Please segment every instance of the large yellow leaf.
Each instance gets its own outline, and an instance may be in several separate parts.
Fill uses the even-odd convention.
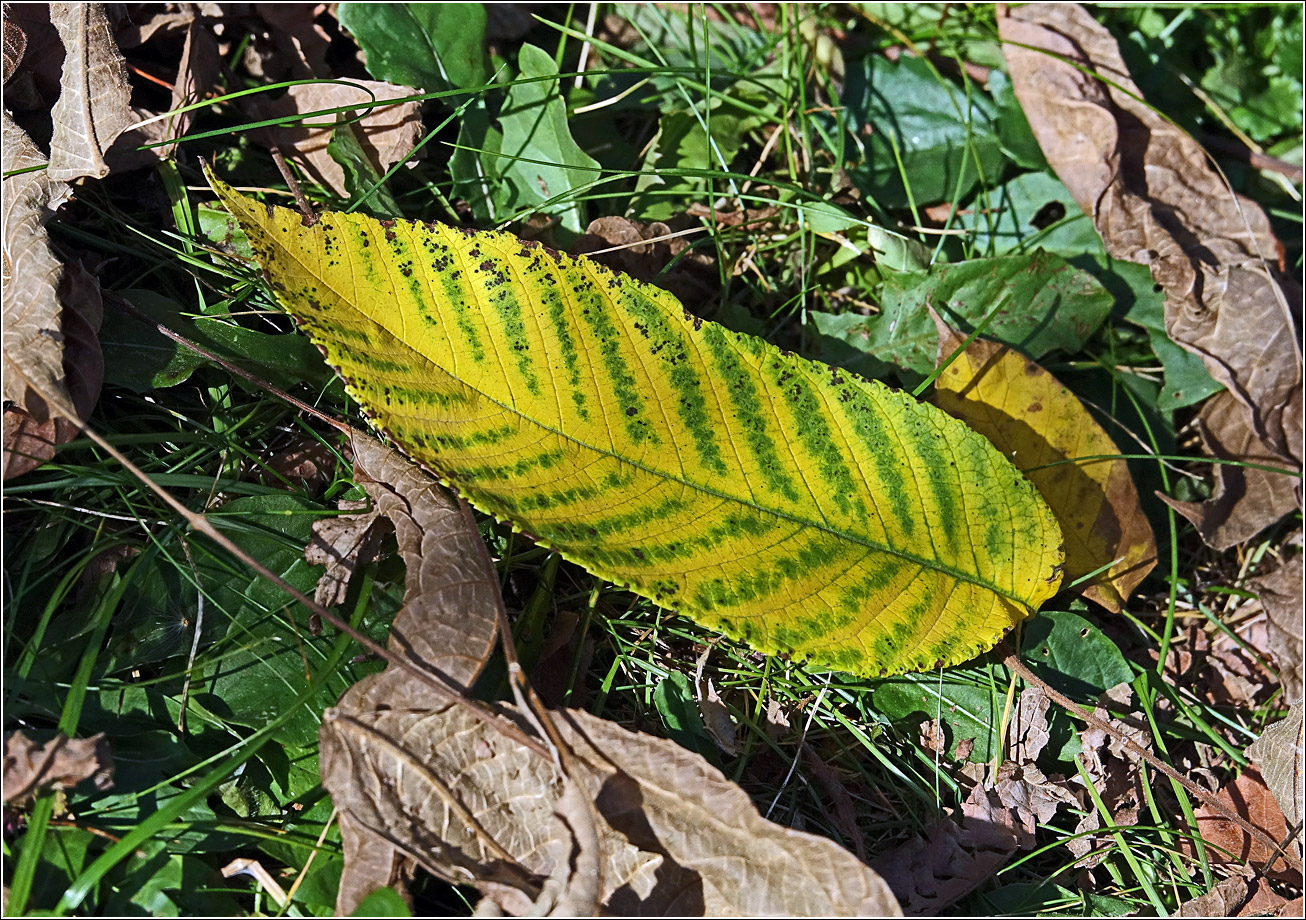
[[[504,234],[330,213],[306,228],[298,213],[245,198],[209,176],[218,195],[243,227],[278,299],[323,350],[378,429],[471,502],[601,576],[767,653],[786,653],[859,674],[894,673],[960,662],[985,649],[1055,592],[1060,582],[1061,538],[1055,518],[1030,484],[984,439],[936,409],[874,384],[693,317],[670,295],[581,258],[572,258]]]
[[[1025,472],[1059,519],[1065,539],[1065,577],[1074,579],[1096,573],[1079,587],[1083,594],[1117,613],[1157,562],[1154,537],[1125,460],[1112,458],[1120,453],[1115,443],[1069,390],[1037,364],[1000,343],[976,339],[948,365],[936,380],[936,401],[939,407],[984,435]],[[939,331],[939,362],[949,357],[965,340],[935,315]]]

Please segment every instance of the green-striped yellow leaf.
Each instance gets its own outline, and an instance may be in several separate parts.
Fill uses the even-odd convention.
[[[989,647],[1057,590],[1062,559],[1059,525],[1038,494],[1003,456],[963,424],[900,393],[697,319],[661,289],[503,234],[329,212],[310,228],[292,210],[266,207],[209,177],[219,197],[242,226],[277,298],[325,353],[379,430],[473,503],[599,575],[765,652],[805,657],[816,665],[863,674],[895,673],[957,663]]]

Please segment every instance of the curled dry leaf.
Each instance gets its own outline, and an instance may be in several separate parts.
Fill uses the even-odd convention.
[[[360,553],[365,555],[377,514],[393,522],[400,552],[406,564],[405,603],[391,628],[390,649],[438,671],[458,688],[470,686],[490,656],[497,633],[498,581],[478,530],[456,500],[433,479],[397,451],[360,432],[352,438],[356,482],[367,491],[374,509],[341,530],[318,526],[306,554],[309,562],[325,563],[337,583],[342,573],[334,567],[356,564]],[[343,597],[343,588],[333,588],[333,596]]]
[[[1269,883],[1263,879],[1253,879],[1250,883],[1237,875],[1223,880],[1205,894],[1182,904],[1176,915],[1180,917],[1298,917],[1302,915],[1300,898],[1291,903],[1271,889]]]
[[[41,789],[70,787],[84,780],[92,780],[95,788],[102,791],[112,787],[113,761],[105,734],[101,733],[82,739],[71,739],[59,734],[51,741],[38,745],[19,730],[6,736],[3,771],[4,802],[20,805],[29,802]]]
[[[572,247],[574,253],[585,255],[612,269],[653,284],[671,293],[684,304],[705,303],[718,286],[714,260],[706,254],[695,251],[685,252],[690,243],[685,236],[673,236],[677,232],[670,224],[659,221],[644,223],[617,216],[595,218]],[[676,219],[674,223],[683,231],[683,221]]]
[[[1303,819],[1302,782],[1306,764],[1306,742],[1303,721],[1304,703],[1299,701],[1292,706],[1286,717],[1265,729],[1260,738],[1247,749],[1247,756],[1258,768],[1290,826],[1297,826]],[[1302,841],[1299,834],[1297,840],[1298,852],[1301,853]]]
[[[46,168],[3,178],[3,311],[4,399],[23,407],[43,422],[48,417],[44,403],[33,391],[37,389],[66,394],[58,290],[63,268],[50,249],[45,224],[70,192],[66,184],[54,181]],[[5,110],[3,114],[3,172],[44,166],[47,161],[24,131],[16,125]]]
[[[1075,396],[1038,365],[1004,345],[975,338],[936,379],[936,401],[941,409],[983,434],[1029,478],[1056,515],[1064,537],[1066,583],[1107,566],[1080,588],[1085,596],[1118,613],[1133,590],[1156,564],[1156,549],[1151,527],[1142,509],[1126,461],[1108,459],[1121,451]],[[931,311],[939,331],[938,365],[963,345],[965,339]]]
[[[311,83],[292,86],[283,97],[271,102],[259,102],[251,106],[258,118],[267,119],[293,115],[306,115],[305,123],[293,123],[261,130],[254,136],[264,145],[281,149],[284,154],[300,163],[314,179],[341,195],[347,195],[344,168],[331,157],[328,147],[334,130],[352,130],[374,168],[381,174],[411,153],[422,133],[420,103],[413,101],[393,102],[420,93],[413,88],[375,81],[355,80],[350,83]],[[311,115],[316,112],[348,105],[357,106],[357,111],[342,113],[347,119],[364,112],[362,119],[346,128],[337,127],[337,114]]]
[[[118,136],[131,126],[135,119],[130,107],[130,92],[124,60],[113,39],[103,5],[96,3],[54,3],[50,5],[51,21],[57,29],[65,50],[60,95],[52,113],[54,126],[49,171],[52,180],[69,181],[83,177],[102,178],[111,170],[104,156]]]
[[[1299,704],[1302,698],[1303,666],[1303,624],[1302,620],[1304,571],[1303,556],[1299,555],[1283,564],[1270,575],[1256,580],[1252,584],[1268,617],[1268,651],[1278,667],[1285,700],[1291,704]]]
[[[566,710],[554,715],[562,739],[572,752],[571,777],[595,805],[603,860],[601,904],[606,913],[624,914],[844,916],[862,914],[899,915],[896,901],[877,875],[833,842],[766,822],[743,791],[699,757],[670,741],[633,733],[582,711]],[[338,807],[445,880],[473,884],[511,913],[527,909],[539,896],[542,883],[573,857],[574,835],[558,811],[566,780],[554,764],[457,707],[419,711],[403,708],[349,714],[349,697],[325,716],[322,743],[323,780]]]
[[[1302,359],[1287,300],[1268,263],[1280,259],[1281,250],[1260,207],[1232,193],[1196,142],[1144,103],[1110,33],[1077,4],[1034,4],[1004,9],[998,21],[1015,93],[1050,164],[1085,212],[1091,215],[1111,257],[1147,264],[1166,293],[1166,328],[1172,340],[1202,357],[1210,374],[1230,391],[1209,401],[1202,414],[1202,435],[1212,453],[1300,471],[1302,456]],[[1215,495],[1204,505],[1171,503],[1194,523],[1209,544],[1221,550],[1249,537],[1293,508],[1297,479],[1220,464],[1215,470]]]

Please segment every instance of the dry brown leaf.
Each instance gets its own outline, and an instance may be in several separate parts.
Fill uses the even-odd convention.
[[[573,753],[572,776],[597,808],[604,869],[601,902],[606,913],[625,914],[841,916],[863,914],[898,915],[897,904],[879,877],[833,842],[764,821],[744,792],[700,758],[669,740],[633,733],[581,711],[567,710],[554,715],[561,737]],[[348,694],[340,707],[325,714],[322,739],[323,780],[337,806],[447,880],[475,884],[509,911],[521,911],[538,897],[540,885],[572,857],[574,833],[556,813],[565,779],[553,764],[457,707],[417,711],[404,708],[347,715]],[[485,840],[493,839],[521,868],[494,858]],[[479,823],[481,834],[470,831],[448,798]]]
[[[1247,749],[1247,756],[1258,768],[1290,826],[1298,826],[1303,819],[1302,782],[1306,769],[1306,732],[1303,727],[1303,715],[1306,705],[1300,700],[1294,704],[1285,718],[1266,728],[1260,737]],[[1300,854],[1303,844],[1299,834],[1296,845]]]
[[[1303,556],[1299,555],[1283,564],[1270,575],[1255,580],[1252,584],[1268,617],[1268,650],[1278,667],[1285,700],[1290,704],[1298,703],[1302,700],[1303,666],[1303,582],[1306,577],[1303,567]]]
[[[936,823],[927,832],[872,860],[871,864],[883,877],[897,897],[905,903],[904,913],[909,916],[934,915],[978,887],[1006,863],[1022,844],[1023,830],[1013,820],[1010,811],[980,785],[976,785],[962,806],[960,819],[950,817]]]
[[[1008,759],[1016,764],[1033,765],[1050,740],[1047,714],[1052,703],[1039,687],[1026,687],[1021,692],[1011,717],[1010,734],[1011,753]]]
[[[1276,852],[1266,843],[1253,837],[1209,806],[1203,805],[1194,812],[1196,829],[1208,846],[1207,853],[1212,864],[1238,867],[1248,862],[1265,871],[1267,877],[1300,883],[1301,873],[1287,865],[1280,852]],[[1288,826],[1283,813],[1259,772],[1253,767],[1247,767],[1234,782],[1224,785],[1216,795],[1217,800],[1277,841],[1285,841],[1288,836]],[[1191,853],[1191,845],[1186,839],[1181,842],[1181,848]],[[1272,858],[1276,859],[1273,867],[1265,864]]]
[[[458,687],[470,686],[489,658],[497,635],[499,583],[478,530],[470,523],[459,503],[426,473],[395,450],[368,435],[357,432],[352,440],[356,482],[366,490],[374,510],[335,528],[315,525],[315,536],[305,555],[311,563],[344,566],[331,572],[336,584],[330,596],[344,597],[338,579],[365,552],[371,526],[378,514],[394,524],[398,546],[406,564],[405,605],[396,617],[390,633],[390,649],[436,670]]]
[[[64,419],[50,418],[40,424],[26,411],[15,407],[5,408],[3,415],[3,479],[7,481],[39,467],[53,458],[57,444],[67,442],[59,440]]]
[[[993,790],[1001,804],[1010,810],[1015,819],[1019,821],[1028,839],[1032,839],[1038,823],[1046,823],[1052,819],[1061,805],[1066,804],[1076,808],[1079,802],[1063,783],[1050,781],[1032,762],[1021,764],[1006,760],[999,768]]]
[[[3,34],[3,83],[7,84],[17,69],[25,53],[27,44],[27,37],[22,27],[13,20],[10,14],[9,4],[4,4]]]
[[[1300,470],[1302,435],[1302,356],[1286,298],[1267,264],[1280,260],[1281,250],[1260,207],[1231,193],[1196,142],[1144,104],[1110,33],[1076,4],[1034,4],[1003,9],[997,20],[1016,95],[1050,164],[1095,225],[1112,257],[1148,265],[1166,294],[1166,326],[1171,339],[1202,357],[1212,376],[1230,389],[1203,413],[1203,436],[1210,452]],[[1241,468],[1221,464],[1215,469],[1216,495],[1201,509],[1177,505],[1212,547],[1228,548],[1284,514],[1284,495],[1298,488],[1297,480],[1273,474],[1250,475]]]
[[[261,3],[253,5],[257,14],[272,30],[274,43],[282,50],[277,56],[279,64],[292,57],[296,65],[286,71],[299,79],[331,74],[325,58],[331,41],[326,31],[316,24],[316,19],[326,8],[328,4],[290,3]],[[264,59],[261,70],[266,71],[268,62]],[[293,50],[293,54],[286,54],[285,50]]]
[[[683,236],[670,236],[675,231],[671,225],[659,221],[646,224],[622,217],[613,216],[598,218],[590,223],[585,233],[572,247],[572,253],[586,255],[614,270],[653,284],[671,293],[684,304],[704,303],[717,286],[717,278],[711,257],[698,252],[685,253],[689,244]],[[668,272],[663,270],[685,252]]]
[[[112,788],[113,763],[108,742],[104,733],[81,739],[71,739],[59,734],[51,741],[38,745],[19,730],[6,736],[3,771],[4,802],[20,806],[26,804],[42,789],[71,787],[84,780],[92,780],[96,789],[101,791]]]
[[[420,93],[415,89],[377,81],[355,80],[349,85],[334,83],[299,84],[291,87],[283,97],[271,102],[258,102],[250,105],[257,118],[267,119],[300,114],[307,115],[306,124],[289,124],[257,131],[255,138],[266,146],[279,148],[283,154],[299,163],[313,179],[342,195],[347,194],[343,167],[329,155],[328,146],[336,126],[337,114],[311,116],[317,111],[345,106],[358,106],[358,111],[343,113],[352,118],[372,103],[374,98],[380,102],[350,127],[374,168],[381,174],[411,153],[422,133],[419,101],[390,102]]]
[[[340,515],[314,522],[312,539],[305,549],[305,560],[312,565],[324,565],[326,570],[316,585],[314,600],[324,606],[336,606],[344,601],[353,575],[358,568],[375,560],[383,529],[379,526],[384,520],[378,511],[368,501],[341,500],[338,504]]]
[[[104,157],[114,140],[137,120],[129,107],[131,93],[124,61],[113,39],[103,5],[96,3],[61,3],[50,4],[51,21],[57,29],[65,50],[60,95],[52,112],[54,125],[49,171],[52,181],[69,181],[83,177],[102,178],[111,170]]]
[[[66,183],[52,181],[47,168],[4,178],[3,313],[4,399],[23,407],[42,423],[48,416],[44,402],[33,392],[38,389],[66,395],[63,361],[64,337],[61,330],[58,288],[64,269],[49,247],[45,225],[69,193]],[[3,171],[7,172],[45,165],[46,160],[28,136],[3,112]]]
[[[1222,881],[1205,894],[1181,904],[1177,915],[1181,917],[1232,917],[1247,900],[1248,887],[1246,881],[1237,875]]]
[[[1117,446],[1073,393],[1034,362],[1005,345],[975,338],[936,379],[935,401],[940,408],[982,434],[1022,470],[1055,513],[1064,538],[1066,582],[1097,572],[1079,591],[1113,612],[1121,611],[1131,593],[1156,564],[1156,548],[1151,527],[1143,511],[1126,460],[1076,460],[1120,454]],[[930,308],[940,336],[936,364],[943,364],[966,340]]]

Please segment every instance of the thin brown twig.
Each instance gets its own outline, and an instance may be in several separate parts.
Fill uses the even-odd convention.
[[[1099,718],[1050,686],[1023,663],[1016,652],[1004,645],[1003,663],[1030,684],[1039,688],[1052,700],[1073,716],[1082,719],[1093,727],[1105,732],[1120,742],[1124,747],[1188,791],[1207,807],[1219,812],[1251,836],[1268,845],[1274,851],[1280,851],[1282,843],[1237,814],[1212,794],[1162,761],[1108,722]],[[1287,852],[1282,852],[1281,857],[1290,867],[1301,870],[1301,863]]]
[[[305,222],[305,227],[317,223],[318,217],[303,194],[297,179],[277,145],[273,145],[270,149],[275,164],[294,197]]]

